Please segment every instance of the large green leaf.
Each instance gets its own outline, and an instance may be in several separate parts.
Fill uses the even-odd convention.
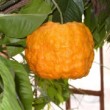
[[[16,95],[15,86],[14,79],[12,75],[6,65],[3,63],[1,57],[0,59],[0,75],[2,78],[4,86],[3,97],[4,98],[0,100],[2,100],[0,103],[0,110],[21,110],[21,109],[18,103]]]
[[[21,38],[25,37],[32,32],[43,23],[46,18],[48,14],[10,14],[8,15],[1,15],[0,18],[0,31],[4,33],[6,36],[10,37]]]
[[[24,108],[24,110],[32,110],[32,106],[33,96],[31,85],[30,83],[28,74],[25,70],[22,64],[20,64],[16,62],[13,62],[12,60],[11,65],[13,67],[15,74],[16,89],[21,102]]]
[[[13,87],[17,89],[16,90],[17,98],[22,109],[23,110],[32,110],[32,107],[33,95],[31,86],[28,74],[24,68],[25,67],[21,64],[17,62],[8,60],[9,59],[5,59],[1,57],[0,58],[5,64],[8,68],[11,73],[14,77],[15,82],[13,83],[15,83],[15,87]]]
[[[56,0],[57,3],[60,8],[63,15],[64,22],[77,21],[82,21],[82,15],[84,10],[83,1],[81,0]],[[53,17],[53,21],[60,21],[60,16],[58,11],[57,9],[54,13]]]
[[[35,13],[40,14],[42,14],[40,13],[45,14],[50,13],[51,7],[48,3],[43,0],[37,0],[37,3],[36,0],[31,0],[30,2],[19,11],[19,13],[23,14],[27,14],[31,13],[32,14],[37,14]]]

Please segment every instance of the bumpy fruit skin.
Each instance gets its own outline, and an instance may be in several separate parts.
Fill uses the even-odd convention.
[[[93,38],[89,29],[82,23],[75,22],[71,22],[64,24],[55,23],[51,22],[48,22],[46,23],[40,27],[27,37],[26,44],[27,46],[25,50],[25,54],[27,62],[29,65],[31,70],[36,74],[43,78],[51,79],[68,78],[77,79],[75,78],[80,78],[87,75],[91,67],[94,57],[94,45]]]

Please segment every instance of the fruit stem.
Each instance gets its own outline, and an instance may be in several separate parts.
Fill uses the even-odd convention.
[[[63,23],[63,16],[61,10],[58,5],[55,1],[56,0],[52,0],[53,3],[56,7],[60,15],[61,23],[62,25]]]

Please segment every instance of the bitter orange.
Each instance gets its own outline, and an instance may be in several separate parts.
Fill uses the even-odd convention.
[[[91,67],[93,61],[94,55],[94,44],[92,35],[89,29],[82,23],[75,22],[71,22],[64,24],[49,22],[46,23],[40,27],[27,37],[26,44],[27,48],[26,46],[25,53],[26,59],[29,65],[31,70],[40,76],[40,77],[50,79],[69,78],[74,78],[74,79],[83,77],[83,76],[87,75]]]

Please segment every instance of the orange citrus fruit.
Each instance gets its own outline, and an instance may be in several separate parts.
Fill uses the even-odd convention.
[[[94,46],[93,37],[90,31],[83,23],[73,22],[69,22],[65,24],[56,23],[52,22],[47,22],[34,31],[33,33],[28,36],[27,35],[25,54],[27,62],[29,65],[31,70],[36,74],[43,78],[51,79],[68,78],[74,78],[72,79],[80,78],[87,75],[91,67],[94,57]]]

